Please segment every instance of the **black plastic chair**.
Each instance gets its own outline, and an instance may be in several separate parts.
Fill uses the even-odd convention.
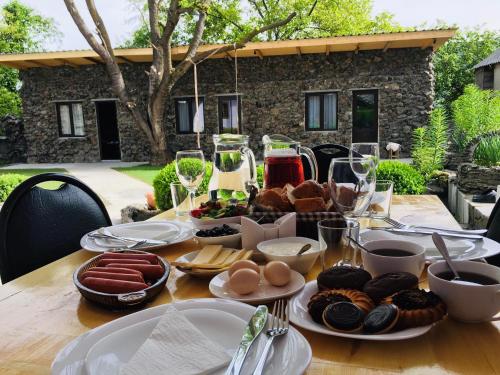
[[[486,237],[500,243],[500,200],[496,202],[496,203],[489,218],[487,225],[487,230]],[[488,263],[493,264],[500,267],[500,254],[486,259]]]
[[[341,145],[335,144],[322,144],[311,148],[316,158],[318,166],[318,183],[328,182],[328,172],[330,163],[333,158],[349,157],[349,148]],[[304,172],[305,178],[306,180],[311,178],[311,171],[307,159],[303,158]],[[352,174],[353,182],[357,181],[357,179],[352,171],[350,171],[350,174]],[[362,156],[356,152],[354,154],[358,157]],[[345,172],[349,174],[349,171]]]
[[[68,175],[53,173],[45,173],[30,178],[21,183],[9,196],[5,202],[0,212],[0,276],[3,284],[7,282],[63,257],[81,248],[79,243],[82,236],[86,233],[101,227],[111,225],[111,221],[103,203],[97,195],[86,185],[77,179]],[[48,181],[54,181],[64,183],[56,190],[48,190],[35,185]]]

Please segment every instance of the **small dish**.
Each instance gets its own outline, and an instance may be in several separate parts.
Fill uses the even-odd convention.
[[[203,226],[212,226],[210,227],[219,226],[225,224],[241,224],[241,216],[223,217],[225,218],[213,219],[206,218],[200,219],[196,218],[189,214],[190,219],[193,224],[195,228],[199,228]]]
[[[225,224],[239,232],[232,235],[219,236],[209,237],[205,237],[197,236],[197,231],[211,229],[215,227],[220,227],[220,225],[204,225],[196,227],[193,231],[194,236],[198,242],[202,247],[206,245],[221,245],[228,248],[241,248],[241,224]]]
[[[230,289],[227,282],[229,278],[228,271],[223,272],[216,276],[210,281],[209,288],[210,292],[216,297],[254,304],[267,303],[280,298],[288,297],[300,291],[305,286],[305,278],[299,273],[292,270],[290,282],[286,285],[281,287],[273,286],[263,277],[262,273],[263,267],[261,267],[261,279],[259,287],[255,292],[245,295],[238,294]]]
[[[226,271],[230,267],[225,267],[227,268],[223,268],[216,270],[204,269],[186,270],[182,269],[181,272],[188,274],[192,276],[201,277],[212,277]],[[198,254],[201,250],[195,250],[197,251],[190,252],[183,255],[176,259],[175,262],[188,263],[195,259]],[[237,251],[237,249],[228,248],[230,250]]]
[[[264,255],[267,261],[282,261],[286,263],[294,270],[302,274],[307,273],[312,268],[318,257],[324,249],[320,249],[320,244],[318,241],[304,237],[285,237],[261,242],[257,245],[257,249]],[[311,249],[300,255],[295,254],[306,244],[311,244]],[[276,249],[277,244],[279,246],[279,250],[275,253],[271,251],[272,247]],[[283,248],[284,255],[279,255],[278,252]],[[294,255],[288,255],[288,251]]]

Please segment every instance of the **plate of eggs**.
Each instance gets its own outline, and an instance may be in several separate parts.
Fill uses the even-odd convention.
[[[261,267],[251,260],[239,260],[232,264],[229,270],[223,272],[214,277],[210,282],[209,287],[210,292],[216,297],[235,300],[241,302],[255,304],[266,303],[280,298],[284,298],[292,295],[302,290],[305,284],[305,278],[299,273],[291,269],[286,263],[279,261],[272,261]]]

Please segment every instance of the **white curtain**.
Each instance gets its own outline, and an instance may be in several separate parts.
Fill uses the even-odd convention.
[[[64,104],[66,105],[59,105],[60,118],[61,126],[61,135],[71,135],[71,125],[70,114],[69,105]]]
[[[73,121],[75,136],[81,136],[85,135],[83,116],[82,105],[81,103],[73,103],[72,106],[73,117]]]
[[[230,119],[231,127],[233,130],[237,130],[238,128],[238,100],[236,99],[231,99],[230,102],[231,111],[230,114]]]
[[[203,132],[204,130],[204,105],[203,100],[199,99],[198,105],[198,109],[194,115],[193,122],[193,131],[196,132]],[[193,108],[196,106],[195,101],[193,98]]]
[[[186,100],[178,100],[177,105],[178,113],[179,127],[179,131],[185,133],[190,132],[190,128],[189,109],[189,102]]]
[[[309,96],[308,99],[308,128],[311,129],[318,129],[320,126],[320,96]]]
[[[337,110],[336,105],[337,107],[336,93],[330,93],[324,95],[324,129],[330,129],[328,130],[336,129],[336,114]]]

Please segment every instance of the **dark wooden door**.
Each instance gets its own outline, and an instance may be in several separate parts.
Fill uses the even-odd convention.
[[[119,135],[117,120],[116,101],[98,101],[94,103],[96,106],[97,122],[99,134],[101,157],[102,160],[120,160],[121,158]]]
[[[378,142],[378,91],[376,90],[353,91],[353,118],[352,139],[352,143],[373,142]]]

